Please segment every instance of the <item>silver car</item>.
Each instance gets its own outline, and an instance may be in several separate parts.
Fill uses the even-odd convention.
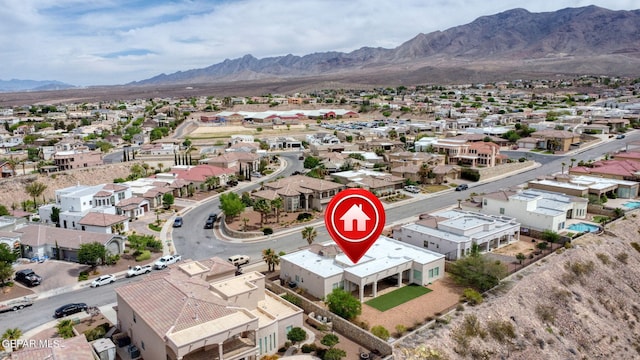
[[[93,288],[98,287],[102,285],[105,285],[110,284],[116,281],[116,279],[115,275],[111,274],[107,275],[102,275],[97,278],[93,280],[90,286]]]

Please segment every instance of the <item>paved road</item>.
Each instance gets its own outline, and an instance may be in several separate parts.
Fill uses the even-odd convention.
[[[184,258],[203,259],[215,256],[226,258],[230,255],[240,253],[250,255],[256,263],[260,261],[261,250],[269,247],[279,251],[289,252],[306,245],[298,230],[283,236],[252,243],[230,242],[216,238],[211,230],[202,229],[205,219],[211,211],[219,212],[219,202],[215,199],[187,213],[184,217],[186,226],[175,231],[173,235],[175,248]],[[627,134],[627,139],[602,143],[590,149],[582,150],[578,153],[565,156],[553,156],[540,167],[522,173],[491,181],[487,183],[472,185],[469,190],[462,192],[451,191],[429,198],[429,201],[417,201],[403,204],[386,210],[387,225],[406,218],[455,204],[459,198],[468,196],[471,192],[489,192],[523,183],[535,177],[561,171],[561,162],[569,163],[569,159],[574,158],[578,161],[596,159],[607,153],[611,153],[624,147],[625,142],[640,140],[640,131]],[[64,304],[72,302],[84,302],[93,306],[100,306],[112,303],[116,300],[113,288],[131,281],[141,281],[144,277],[121,280],[112,285],[95,289],[87,288],[38,301],[31,307],[15,312],[0,314],[0,334],[8,328],[17,327],[24,332],[51,321],[54,309]],[[288,160],[288,166],[282,176],[288,175],[302,167],[295,154],[281,154]],[[322,223],[318,227],[318,236],[315,242],[322,242],[330,239]],[[247,188],[238,189],[237,191],[247,191],[260,185],[254,185]]]

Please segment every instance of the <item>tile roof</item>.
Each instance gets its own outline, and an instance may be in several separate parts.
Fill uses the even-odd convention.
[[[116,204],[116,207],[122,207],[130,205],[139,205],[143,202],[148,200],[141,197],[135,196],[133,197],[124,199],[120,201]]]
[[[264,187],[268,189],[276,190],[279,194],[291,196],[297,193],[309,193],[313,191],[319,191],[338,190],[344,188],[344,185],[324,180],[301,175],[296,175],[288,177],[276,180],[276,181],[264,184]]]
[[[146,277],[145,281],[132,283],[116,288],[116,292],[122,300],[129,305],[139,318],[143,320],[159,337],[163,338],[167,335],[236,313],[238,310],[229,307],[226,302],[209,291],[209,283],[197,277],[192,278],[177,268],[172,268],[168,271],[155,273]]]
[[[47,339],[47,343],[51,346],[41,347],[26,347],[11,353],[10,359],[15,360],[40,360],[44,359],[61,360],[94,359],[94,353],[91,345],[87,340],[84,334],[67,339],[57,338]]]
[[[105,227],[120,223],[128,220],[128,217],[119,215],[110,214],[95,212],[88,212],[77,224],[84,225]]]
[[[637,176],[636,174],[640,171],[640,162],[632,160],[607,160],[603,161],[598,161],[594,162],[592,167],[577,166],[570,169],[570,173],[597,174],[607,175],[626,176],[630,177]]]
[[[54,245],[57,243],[60,247],[72,249],[80,249],[80,244],[87,243],[97,242],[105,244],[118,235],[83,231],[53,227],[41,225],[28,225],[14,231],[22,234],[21,239],[22,244],[36,247],[46,245]]]
[[[126,186],[113,183],[109,183],[111,184],[106,184],[103,188],[104,190],[115,191],[122,191],[128,189],[128,187]]]
[[[112,195],[112,193],[107,191],[99,191],[94,194],[94,197],[108,197]]]
[[[170,172],[174,174],[179,179],[183,181],[192,182],[205,182],[207,178],[215,176],[228,175],[235,173],[232,169],[216,166],[204,164],[200,165],[194,166],[187,169],[182,169],[172,168]]]

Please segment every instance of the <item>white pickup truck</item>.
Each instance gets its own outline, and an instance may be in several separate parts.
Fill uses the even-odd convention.
[[[162,257],[155,262],[153,267],[158,270],[166,268],[169,265],[181,261],[181,255],[167,255]]]
[[[127,271],[126,276],[127,278],[131,277],[148,273],[152,271],[152,269],[151,265],[147,265],[139,266],[139,265],[132,268]]]

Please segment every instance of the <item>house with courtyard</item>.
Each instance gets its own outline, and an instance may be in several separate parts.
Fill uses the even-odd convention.
[[[382,195],[393,193],[395,191],[403,188],[405,182],[405,178],[396,175],[368,169],[359,169],[355,170],[342,171],[332,174],[332,177],[339,183],[344,184],[348,187],[358,187],[363,188],[375,194]]]
[[[287,212],[306,211],[313,210],[322,211],[332,198],[340,191],[346,188],[345,185],[301,175],[296,175],[263,184],[263,189],[251,194],[256,199],[261,199],[272,200],[278,197],[283,198],[283,210]]]
[[[632,199],[638,196],[639,192],[640,182],[598,177],[567,175],[564,176],[559,176],[532,180],[528,182],[528,187],[531,189],[560,193],[567,195],[585,198],[589,195],[593,195],[599,198],[603,196],[628,199]]]
[[[105,246],[108,253],[113,254],[123,254],[125,247],[126,238],[121,235],[113,233],[102,233],[61,228],[42,225],[28,225],[16,229],[12,232],[19,234],[19,241],[21,249],[22,257],[29,258],[43,258],[58,259],[76,262],[78,261],[78,252],[82,244],[87,244],[97,242]]]
[[[212,269],[198,261],[184,261],[172,266],[168,270],[147,275],[144,282],[129,283],[116,289],[118,329],[129,335],[133,344],[137,346],[145,359],[195,360],[207,358],[224,359],[258,359],[263,356],[276,353],[287,340],[286,334],[294,327],[303,327],[303,310],[265,289],[265,276],[258,272],[251,272],[234,277],[233,275],[210,283],[204,279],[211,275]]]
[[[461,205],[465,209],[495,216],[506,216],[515,218],[522,224],[522,228],[539,231],[550,230],[556,232],[566,229],[568,219],[586,219],[588,199],[559,193],[533,189],[524,190],[508,190],[489,193],[474,197],[471,201],[465,202]]]
[[[280,278],[283,282],[294,283],[311,295],[322,299],[338,287],[350,292],[356,292],[360,302],[364,301],[365,296],[377,297],[379,288],[383,282],[390,282],[399,287],[406,283],[423,286],[442,278],[445,271],[444,262],[444,256],[431,250],[401,242],[381,235],[378,239],[357,263],[353,263],[333,241],[321,244],[313,244],[309,247],[280,257]]]
[[[401,226],[393,229],[393,238],[399,241],[432,251],[444,255],[447,260],[456,260],[470,253],[473,244],[477,244],[483,252],[489,251],[502,247],[519,240],[520,236],[520,224],[513,217],[489,215],[458,209],[453,209],[420,215],[419,221]]]
[[[520,139],[517,142],[518,147],[525,148],[532,148],[552,151],[565,152],[578,147],[581,141],[581,137],[580,134],[564,130],[541,130],[533,133],[528,137]]]

